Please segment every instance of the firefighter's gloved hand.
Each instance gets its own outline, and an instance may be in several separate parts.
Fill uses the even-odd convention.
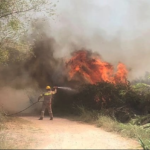
[[[55,86],[52,88],[56,89],[59,87]]]

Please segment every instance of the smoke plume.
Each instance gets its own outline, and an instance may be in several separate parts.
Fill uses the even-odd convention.
[[[58,4],[58,15],[55,22],[51,21],[51,32],[47,32],[48,35],[52,35],[59,44],[61,49],[55,51],[57,57],[60,57],[68,55],[69,57],[71,50],[72,52],[75,46],[77,50],[83,47],[91,50],[91,51],[99,53],[104,60],[111,63],[111,64],[116,65],[120,61],[125,64],[130,71],[128,75],[128,79],[132,80],[139,77],[144,75],[146,71],[149,71],[149,57],[148,57],[150,53],[149,48],[149,38],[150,14],[149,10],[150,6],[149,0],[142,0],[144,1],[136,0],[107,0],[103,1],[91,0],[74,0],[70,1],[68,0],[64,0],[62,3],[61,0]]]

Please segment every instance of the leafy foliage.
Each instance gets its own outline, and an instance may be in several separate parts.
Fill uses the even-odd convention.
[[[25,36],[27,33],[30,28],[31,30],[31,24],[32,22],[36,23],[37,18],[38,18],[45,15],[45,17],[52,17],[54,14],[56,8],[56,4],[51,2],[50,0],[0,0],[0,63],[1,69],[5,66],[12,65],[17,63],[21,63],[30,56],[32,56],[31,47],[31,43],[29,43],[26,39],[25,41]]]
[[[81,88],[80,92],[77,96],[78,98],[78,102],[81,104],[86,103],[87,105],[87,107],[95,108],[99,109],[104,108],[116,107],[120,107],[123,105],[127,104],[129,99],[136,96],[138,97],[136,93],[135,92],[131,90],[129,85],[119,84],[114,85],[114,84],[106,82],[100,82],[102,83],[98,83],[95,85],[85,85]]]
[[[55,13],[56,4],[54,4],[49,0],[0,0],[0,30],[0,43],[6,42],[6,39],[10,39],[16,41],[20,40],[21,36],[22,36],[28,31],[30,24],[31,20],[36,20],[41,14],[46,16],[49,17],[49,16],[52,17]]]
[[[132,118],[136,118],[137,117],[135,116],[148,114],[150,109],[149,108],[150,104],[148,99],[149,95],[149,93],[144,93],[145,96],[141,95],[141,93],[137,91],[136,90],[133,85],[127,84],[129,85],[121,84],[114,84],[106,82],[101,82],[94,85],[90,84],[81,86],[78,93],[73,95],[65,94],[61,95],[61,93],[59,92],[60,95],[56,96],[57,102],[56,100],[55,106],[66,109],[71,108],[75,111],[74,107],[75,108],[77,108],[77,115],[78,113],[78,106],[83,107],[90,111],[96,110],[115,119],[123,123],[129,122]],[[148,117],[142,120],[141,119],[141,124],[144,124],[149,122],[149,121]]]
[[[148,147],[150,147],[150,144],[149,145],[145,145],[145,144],[141,138],[139,138],[140,144],[141,144],[141,146],[142,146],[143,150],[149,150],[149,148]],[[150,143],[150,142],[149,142]]]

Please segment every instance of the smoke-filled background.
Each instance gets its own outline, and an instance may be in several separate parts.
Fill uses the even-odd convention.
[[[62,1],[59,1],[58,5],[57,16],[55,22],[51,21],[51,29],[46,31],[48,35],[53,35],[60,46],[59,50],[56,50],[56,57],[69,55],[71,50],[75,47],[79,48],[84,47],[90,49],[99,53],[105,61],[115,64],[119,61],[124,62],[131,71],[128,76],[130,80],[134,79],[145,74],[145,71],[149,71],[149,44],[150,12],[150,1],[148,0],[99,0],[66,0]]]
[[[26,94],[25,89],[31,88],[33,90],[39,90],[39,95],[46,85],[56,86],[69,86],[75,88],[82,82],[69,81],[68,72],[65,65],[66,60],[72,56],[72,52],[79,50],[83,48],[88,50],[88,51],[96,53],[101,56],[102,60],[108,62],[116,67],[117,63],[120,62],[124,63],[129,71],[128,76],[128,80],[132,80],[144,76],[145,72],[150,70],[149,61],[149,30],[150,20],[149,22],[150,14],[150,1],[148,0],[83,0],[65,0],[57,2],[57,8],[54,19],[45,16],[41,13],[39,13],[39,19],[35,22],[31,22],[31,27],[25,40],[32,44],[32,53],[21,63],[13,63],[6,68],[2,69],[1,78],[1,84],[4,85],[12,86],[18,89],[20,88],[24,90],[22,95]],[[13,93],[10,97],[8,93],[8,100],[14,100],[10,102],[18,104],[18,100],[25,103],[31,100],[36,101],[37,95],[33,98],[22,97],[10,89],[6,92]],[[18,110],[23,107],[17,107]],[[55,0],[51,1],[55,3]],[[18,54],[14,55],[18,57]]]

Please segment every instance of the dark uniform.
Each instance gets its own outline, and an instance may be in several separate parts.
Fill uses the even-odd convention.
[[[52,106],[52,96],[54,93],[55,95],[57,91],[55,88],[55,91],[52,91],[50,90],[45,93],[40,95],[38,99],[39,101],[43,96],[44,98],[44,99],[42,107],[41,115],[40,119],[41,121],[44,117],[45,109],[49,109],[48,110],[50,116],[50,120],[53,120],[53,114],[51,104]]]

